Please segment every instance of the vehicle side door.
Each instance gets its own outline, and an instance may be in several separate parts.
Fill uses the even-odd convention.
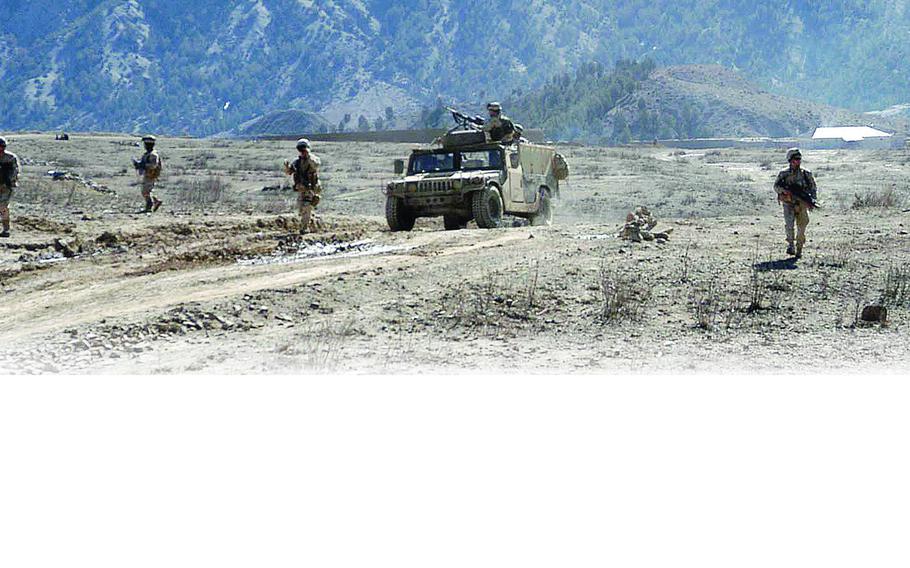
[[[504,196],[504,200],[511,204],[522,205],[526,204],[523,186],[523,171],[519,154],[517,149],[507,148],[505,152],[506,161],[505,165],[508,175],[508,189],[503,188],[508,193],[508,197]]]

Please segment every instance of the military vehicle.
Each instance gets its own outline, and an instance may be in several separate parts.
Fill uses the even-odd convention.
[[[534,225],[551,225],[553,217],[553,200],[560,197],[559,181],[568,177],[568,168],[563,158],[552,147],[529,143],[523,139],[508,143],[490,141],[478,127],[482,120],[453,111],[453,116],[460,124],[428,147],[413,150],[406,164],[404,160],[395,160],[395,173],[402,178],[388,184],[386,191],[386,218],[391,231],[410,231],[419,217],[443,217],[445,230],[463,229],[471,219],[481,228],[491,229],[502,226],[504,214],[527,219]]]

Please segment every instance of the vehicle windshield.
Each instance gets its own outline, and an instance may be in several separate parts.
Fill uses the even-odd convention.
[[[460,154],[461,169],[468,170],[474,170],[481,169],[485,170],[494,169],[501,169],[502,163],[501,152],[497,150],[484,150],[486,151],[465,152]]]
[[[410,165],[410,173],[414,174],[440,172],[447,172],[455,170],[455,153],[432,153],[430,154],[417,154],[413,156]]]
[[[438,172],[450,172],[462,170],[477,170],[502,169],[502,158],[500,150],[483,150],[481,151],[457,152],[439,152],[413,155],[409,167],[409,174],[433,173]]]

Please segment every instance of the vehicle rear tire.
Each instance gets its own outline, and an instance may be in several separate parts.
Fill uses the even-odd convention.
[[[466,228],[467,222],[461,216],[453,215],[444,215],[443,219],[445,230],[458,230]]]
[[[487,187],[485,189],[475,192],[472,199],[472,207],[475,220],[479,228],[491,229],[500,227],[502,223],[503,209],[503,203],[499,191],[494,187]]]
[[[388,196],[386,203],[386,216],[387,222],[391,231],[409,231],[413,229],[416,220],[416,216],[412,210],[405,205],[404,201],[400,198]]]
[[[553,209],[552,200],[548,191],[542,189],[540,199],[541,199],[539,212],[531,217],[531,226],[551,226],[553,221]]]

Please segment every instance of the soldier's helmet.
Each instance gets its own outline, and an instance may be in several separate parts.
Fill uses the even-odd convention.
[[[0,146],[5,147],[7,146],[7,142],[5,138],[1,137],[0,138]]]
[[[146,144],[155,144],[156,142],[156,138],[152,135],[146,135],[142,137],[142,141]]]
[[[305,149],[309,150],[311,147],[311,145],[308,139],[302,138],[297,141],[296,146],[297,150],[299,151]]]
[[[491,102],[487,104],[487,110],[491,112],[500,113],[502,109],[501,104],[498,102]]]
[[[792,159],[797,158],[801,158],[801,152],[799,148],[792,148],[787,151],[787,159],[786,157],[788,164]]]

